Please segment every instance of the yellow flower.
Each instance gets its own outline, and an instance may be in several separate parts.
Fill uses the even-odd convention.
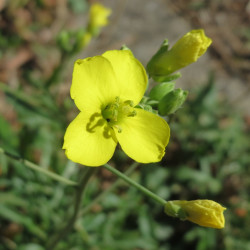
[[[189,32],[179,39],[169,51],[167,48],[168,44],[162,46],[160,50],[155,54],[150,61],[147,66],[148,71],[150,76],[154,77],[164,76],[171,74],[177,70],[197,61],[199,57],[203,55],[212,42],[212,40],[206,36],[203,29],[193,30]]]
[[[100,4],[96,3],[92,5],[90,9],[90,16],[89,25],[93,28],[100,28],[106,26],[108,23],[108,18],[111,13],[111,9],[107,8]]]
[[[211,200],[198,200],[186,201],[177,200],[175,201],[168,201],[165,205],[165,211],[168,215],[173,217],[177,217],[183,220],[188,220],[201,226],[222,229],[220,228],[224,228],[225,222],[223,211],[227,209],[223,207],[219,204]]]
[[[161,160],[165,153],[165,148],[169,140],[170,132],[168,124],[160,117],[150,112],[135,107],[143,97],[148,81],[145,70],[141,63],[137,60],[129,50],[115,50],[106,52],[102,55],[75,61],[72,84],[70,92],[72,98],[81,112],[78,115],[70,124],[65,133],[63,149],[66,149],[66,154],[69,159],[78,163],[89,166],[99,166],[108,162],[111,158],[118,142],[126,154],[136,161],[143,163],[156,162]]]

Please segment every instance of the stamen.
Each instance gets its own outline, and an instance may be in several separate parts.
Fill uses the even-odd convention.
[[[134,110],[126,116],[131,117],[133,117],[137,115],[136,111]]]
[[[116,121],[117,121],[118,111],[119,110],[115,109],[113,111],[113,120]]]
[[[113,128],[113,129],[117,129],[118,133],[121,133],[122,131],[122,127],[119,125],[125,117],[133,117],[137,114],[133,107],[134,107],[133,101],[129,100],[127,100],[121,103],[119,97],[115,97],[115,98],[114,102],[108,104],[102,111],[102,115],[104,119],[108,122],[109,126]]]
[[[129,100],[128,100],[124,102],[125,105],[129,105],[130,107],[134,107],[134,105],[133,101]]]
[[[117,132],[120,133],[122,132],[122,128],[120,126],[116,125],[114,125],[113,128],[115,128],[119,131]]]
[[[115,102],[119,104],[120,100],[121,99],[117,96],[116,98],[115,96]]]

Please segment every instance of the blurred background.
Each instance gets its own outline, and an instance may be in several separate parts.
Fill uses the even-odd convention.
[[[168,39],[171,46],[182,36],[192,29],[203,28],[208,37],[212,38],[213,43],[206,54],[195,63],[182,70],[182,78],[177,80],[176,86],[189,91],[189,99],[174,116],[170,123],[172,134],[164,159],[159,163],[138,166],[131,174],[132,178],[167,200],[180,199],[212,199],[227,207],[225,230],[208,229],[167,217],[160,206],[123,182],[96,203],[95,199],[101,192],[110,188],[116,179],[113,175],[101,168],[91,181],[82,205],[83,209],[71,233],[59,243],[56,249],[75,250],[89,249],[94,250],[143,250],[214,249],[241,250],[250,249],[249,230],[250,154],[250,89],[250,0],[230,0],[206,1],[196,0],[107,0],[98,2],[112,10],[108,25],[102,29],[86,44],[81,43],[87,28],[90,5],[98,1],[76,0],[0,0],[0,147],[9,152],[34,162],[40,166],[72,180],[78,181],[79,166],[67,160],[61,148],[66,127],[78,112],[69,96],[73,64],[76,59],[101,54],[107,50],[118,49],[125,43],[145,66],[164,40]],[[46,249],[46,245],[51,236],[60,230],[72,211],[72,201],[75,189],[50,179],[46,176],[29,169],[19,162],[0,154],[0,250],[37,250]],[[118,149],[110,163],[124,173],[132,162]],[[87,209],[83,208],[94,201],[93,205]]]

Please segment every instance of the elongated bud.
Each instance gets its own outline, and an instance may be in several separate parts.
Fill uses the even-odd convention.
[[[188,94],[188,91],[185,91],[179,88],[179,89],[174,90],[165,95],[159,102],[158,108],[160,115],[169,115],[177,111],[182,105],[186,99]]]
[[[193,30],[189,32],[177,41],[175,45],[169,50],[165,49],[165,50],[161,47],[159,51],[154,55],[147,65],[147,69],[150,76],[155,77],[166,76],[196,61],[199,57],[203,55],[212,42],[212,40],[205,35],[204,30],[200,29],[198,30]]]
[[[174,201],[168,201],[165,205],[164,210],[167,215],[178,218],[182,220],[188,220],[201,226],[222,229],[220,228],[224,228],[225,222],[224,214],[223,213],[226,209],[219,204],[214,201],[210,200],[194,200],[190,201],[180,200],[176,200]]]
[[[70,40],[72,39],[72,37],[69,31],[63,30],[64,31],[60,32],[57,38],[57,42],[59,46],[60,46],[63,51],[67,51],[68,52],[72,51],[73,47],[73,46]]]
[[[87,29],[93,36],[97,36],[99,34],[100,28],[101,28],[108,25],[108,17],[109,17],[111,13],[111,9],[107,8],[104,6],[98,3],[94,3],[90,8],[90,14],[89,23]]]

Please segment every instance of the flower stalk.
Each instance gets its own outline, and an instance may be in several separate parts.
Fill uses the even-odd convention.
[[[142,192],[146,195],[153,199],[157,202],[164,206],[165,206],[166,202],[166,201],[154,193],[152,192],[148,189],[136,182],[116,169],[112,167],[108,164],[104,164],[103,167],[114,174],[119,177],[126,182],[136,188]]]
[[[74,210],[72,215],[65,226],[62,230],[58,232],[54,238],[52,237],[51,241],[48,244],[47,250],[54,250],[57,245],[60,241],[62,239],[68,234],[74,225],[76,220],[78,217],[79,210],[81,206],[82,202],[82,198],[88,182],[92,175],[96,172],[96,168],[85,167],[83,170],[83,176],[79,184],[75,197]]]
[[[86,206],[79,212],[78,217],[80,217],[90,211],[90,210],[93,206],[94,205],[104,198],[106,195],[112,191],[121,184],[122,180],[123,179],[118,178],[114,183],[102,192],[95,198]],[[139,164],[138,162],[134,162],[134,163],[130,165],[130,167],[126,170],[125,175],[128,176],[137,168]]]
[[[8,152],[2,148],[0,148],[0,153],[5,155],[8,157],[21,163],[25,166],[29,168],[44,174],[53,179],[67,185],[76,186],[78,185],[78,183],[65,178],[46,169],[41,167],[36,164],[29,161],[20,157],[21,156],[15,155],[13,154]]]

